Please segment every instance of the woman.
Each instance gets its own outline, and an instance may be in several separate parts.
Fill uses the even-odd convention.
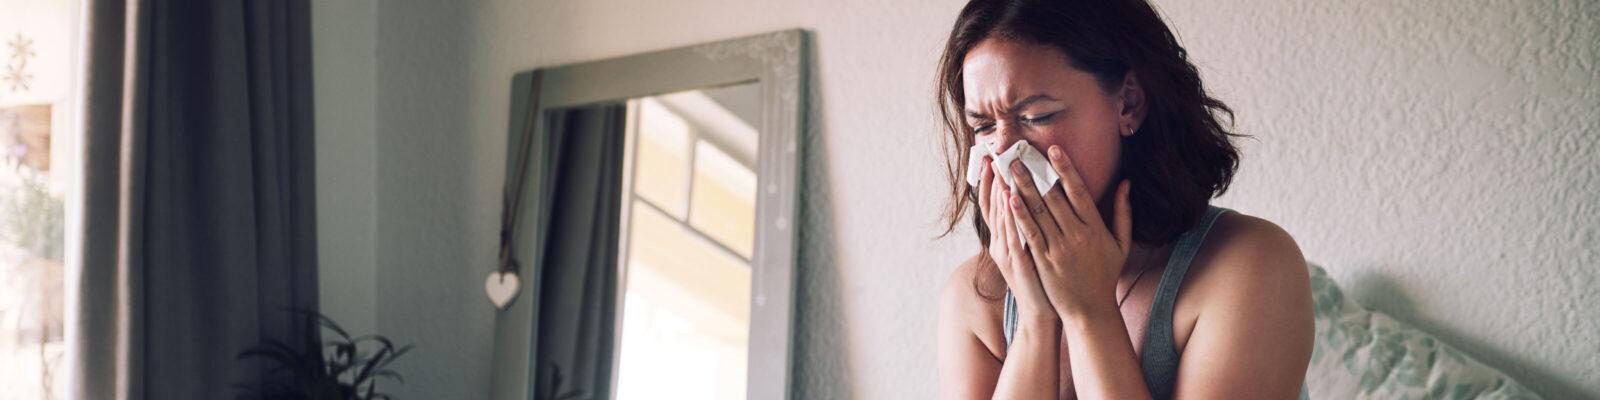
[[[974,0],[961,11],[939,67],[939,100],[950,137],[951,205],[947,213],[947,233],[969,211],[983,251],[962,264],[946,283],[941,300],[939,343],[941,390],[945,398],[1294,398],[1300,395],[1313,341],[1313,310],[1305,262],[1293,238],[1271,222],[1208,205],[1209,199],[1226,191],[1239,159],[1221,115],[1233,116],[1224,104],[1206,94],[1193,65],[1154,9],[1142,0]],[[1002,151],[1023,140],[1045,154],[1061,181],[1041,194],[1022,162],[994,166],[985,155],[978,185],[963,182],[971,145]],[[1013,168],[1016,188],[997,178],[997,168]]]

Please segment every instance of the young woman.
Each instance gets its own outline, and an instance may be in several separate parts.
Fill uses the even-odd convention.
[[[939,325],[939,365],[943,398],[1085,398],[1108,399],[1169,398],[1283,399],[1300,397],[1313,342],[1313,310],[1305,262],[1293,238],[1271,222],[1209,205],[1209,199],[1226,191],[1239,159],[1222,115],[1232,118],[1231,110],[1205,92],[1195,68],[1155,10],[1143,0],[973,0],[960,13],[939,66],[939,100],[949,134],[951,195],[947,230],[969,214],[983,251],[961,264],[943,289]],[[1061,182],[1041,194],[1022,162],[995,166],[985,155],[979,184],[970,187],[964,179],[970,146],[1003,150],[1022,140],[1046,154]],[[1016,177],[1015,188],[998,178],[996,168],[1011,168]]]

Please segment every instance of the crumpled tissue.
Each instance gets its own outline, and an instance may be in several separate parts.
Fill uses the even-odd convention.
[[[1024,140],[1018,140],[1004,152],[996,154],[991,144],[975,144],[969,151],[969,159],[966,176],[967,184],[976,189],[980,183],[983,159],[986,154],[992,158],[992,168],[1008,188],[1015,188],[1015,178],[1010,167],[1012,161],[1021,159],[1042,197],[1060,178],[1045,156],[1040,151]],[[1026,237],[1019,234],[1019,238],[1026,246]],[[1022,232],[1020,225],[1017,232]]]

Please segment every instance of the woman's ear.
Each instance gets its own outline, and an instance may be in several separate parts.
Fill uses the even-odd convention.
[[[1126,74],[1119,93],[1122,107],[1119,116],[1119,134],[1126,136],[1131,136],[1137,131],[1146,115],[1148,104],[1142,85],[1134,71],[1130,70]]]

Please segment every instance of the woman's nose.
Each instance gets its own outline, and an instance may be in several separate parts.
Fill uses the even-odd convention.
[[[994,131],[989,144],[995,153],[1003,152],[1011,147],[1016,142],[1024,139],[1020,134],[1019,130],[1009,124],[998,124],[994,127]]]

